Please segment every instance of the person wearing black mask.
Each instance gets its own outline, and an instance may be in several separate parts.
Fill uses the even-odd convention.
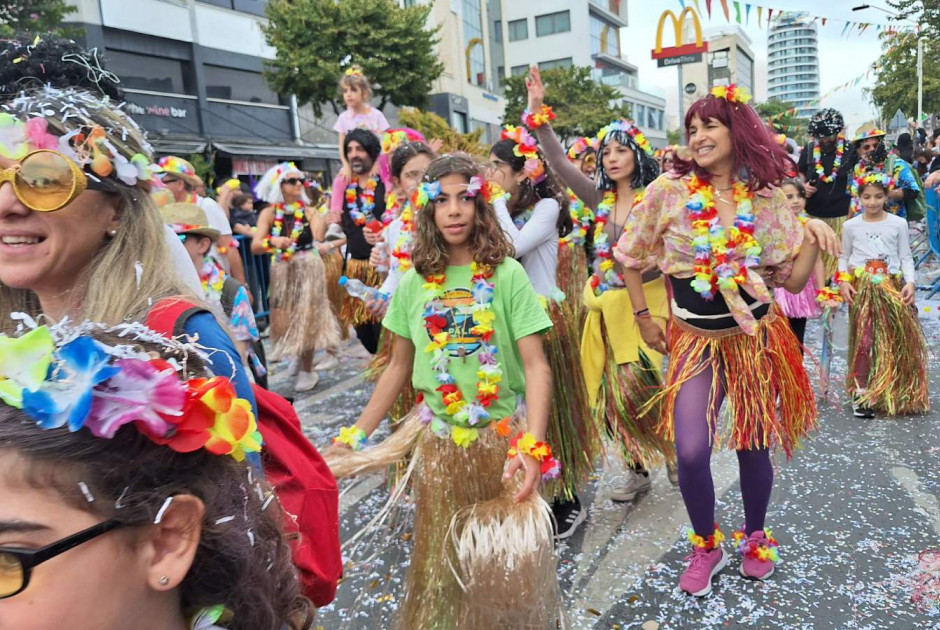
[[[355,129],[345,136],[343,148],[344,154],[352,172],[352,180],[346,183],[345,191],[339,200],[334,199],[331,221],[341,225],[346,238],[345,276],[351,279],[355,278],[372,287],[380,287],[383,279],[369,262],[372,247],[364,234],[365,230],[381,230],[380,218],[385,210],[386,186],[375,172],[375,163],[381,151],[379,140],[372,132],[362,129]],[[340,315],[341,325],[353,325],[361,344],[372,354],[376,353],[382,326],[365,307],[364,301],[344,295],[344,302]]]
[[[848,179],[851,169],[848,164],[851,157],[849,144],[844,135],[844,119],[840,112],[830,107],[816,112],[808,123],[808,131],[813,140],[806,145],[799,158],[798,170],[806,191],[807,200],[806,211],[809,216],[824,219],[841,239],[842,226],[848,215],[850,196],[848,190]],[[826,277],[831,277],[837,269],[838,259],[823,252]]]

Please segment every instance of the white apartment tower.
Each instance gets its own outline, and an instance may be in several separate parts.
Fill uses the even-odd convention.
[[[817,32],[817,24],[805,13],[784,13],[774,21],[768,36],[768,98],[791,103],[799,109],[798,116],[805,118],[810,117],[816,108],[809,103],[819,98],[820,90]]]

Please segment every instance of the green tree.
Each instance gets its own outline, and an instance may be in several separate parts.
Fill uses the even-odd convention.
[[[465,134],[459,133],[449,125],[445,119],[433,113],[413,108],[403,108],[399,113],[399,122],[401,126],[410,127],[422,133],[428,140],[439,139],[443,141],[442,152],[462,152],[484,157],[488,154],[488,148],[479,141],[483,132],[482,128]]]
[[[784,133],[802,145],[808,138],[807,131],[808,119],[798,117],[796,114],[784,114],[794,107],[793,103],[775,100],[770,100],[756,105],[755,109],[764,121],[770,123],[777,133]]]
[[[592,135],[613,120],[630,117],[630,107],[622,104],[614,105],[622,96],[614,87],[591,80],[591,67],[572,67],[547,70],[541,73],[546,88],[545,103],[553,107],[557,119],[551,124],[559,137],[566,143],[577,137]],[[506,106],[503,120],[504,124],[519,125],[521,116],[527,104],[527,90],[525,84],[525,74],[504,79]]]
[[[433,81],[444,71],[435,51],[438,28],[427,28],[427,20],[432,7],[424,4],[402,9],[394,0],[270,0],[266,9],[268,24],[262,27],[268,43],[277,50],[276,60],[269,62],[265,75],[272,88],[281,94],[294,93],[302,104],[311,103],[317,116],[321,116],[323,103],[329,103],[337,114],[342,110],[338,84],[345,67],[353,63],[362,66],[383,109],[390,102],[400,106],[423,106]]]
[[[681,129],[678,128],[673,130],[667,130],[667,143],[670,145],[679,145],[683,144],[684,140],[684,136]]]
[[[53,32],[59,34],[70,34],[72,30],[61,26],[65,16],[77,10],[65,0],[2,0],[0,4],[0,37],[8,38],[18,34],[32,34]]]
[[[907,116],[916,115],[918,87],[917,74],[917,54],[916,35],[905,32],[893,32],[881,35],[883,52],[879,60],[881,67],[877,74],[873,87],[865,90],[878,109],[883,121],[889,121],[899,108]],[[940,50],[935,39],[925,38],[923,44],[923,111],[928,114],[940,111],[940,58],[937,54]]]
[[[929,33],[936,33],[940,26],[940,5],[934,0],[887,0],[887,4],[895,11],[902,20],[911,20],[918,23],[924,29]],[[894,22],[902,26],[903,23]]]

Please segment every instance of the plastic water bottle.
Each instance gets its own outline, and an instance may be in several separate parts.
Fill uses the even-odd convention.
[[[379,262],[375,267],[376,271],[381,274],[389,271],[390,255],[388,244],[384,242],[380,242],[372,247],[378,252]]]
[[[338,281],[340,286],[344,287],[349,296],[365,301],[369,299],[376,301],[385,301],[389,299],[388,294],[384,293],[373,287],[367,285],[356,279],[350,279],[345,276],[341,276]]]

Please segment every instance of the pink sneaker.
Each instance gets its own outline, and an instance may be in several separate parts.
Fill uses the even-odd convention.
[[[745,537],[744,530],[734,532],[733,537],[738,551],[742,557],[742,563],[740,567],[740,574],[747,579],[763,580],[772,576],[775,569],[775,563],[779,562],[778,543],[772,536],[770,531],[765,529],[753,532],[749,537]]]
[[[680,577],[679,582],[680,589],[696,597],[702,597],[709,594],[712,589],[712,578],[722,570],[728,564],[728,556],[720,545],[710,550],[703,547],[693,546],[693,552],[684,559],[689,565]]]

